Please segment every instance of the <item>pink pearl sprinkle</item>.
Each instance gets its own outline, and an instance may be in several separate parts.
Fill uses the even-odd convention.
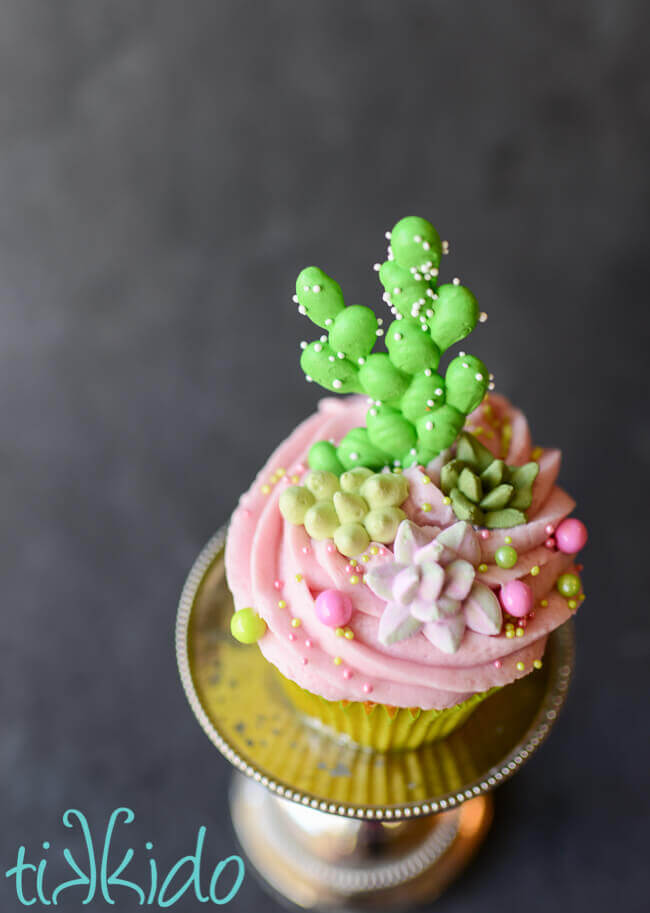
[[[282,589],[283,585],[284,585],[282,581],[278,579],[276,579],[273,584],[274,588],[278,590]]]
[[[550,524],[550,523],[546,525],[545,530],[547,536],[551,536],[554,532],[554,528],[552,524]]]
[[[502,664],[500,660],[495,660],[494,662],[494,666],[495,668],[500,669],[502,666]]]
[[[334,545],[331,542],[327,547],[327,552],[331,554],[332,553],[336,550]]]
[[[307,648],[311,648],[312,646],[312,642],[309,638],[305,641],[305,645]]]
[[[532,608],[534,603],[532,589],[522,581],[516,579],[508,582],[502,586],[499,595],[500,602],[503,608],[509,615],[514,616],[519,619],[528,614]]]
[[[369,694],[372,693],[373,688],[372,687],[369,683],[365,683],[363,686],[363,690],[365,694]]]
[[[529,613],[528,618],[531,620],[535,618],[535,612],[534,610]]]
[[[352,615],[353,607],[351,600],[347,595],[340,591],[333,589],[329,589],[320,593],[314,603],[316,617],[324,624],[334,628],[343,627],[349,622]]]
[[[555,539],[553,537],[549,537],[545,542],[545,547],[549,549],[554,549],[556,545]]]
[[[308,659],[305,657],[304,656],[301,660],[303,666],[306,666],[308,663]]]
[[[294,633],[290,632],[288,635],[288,639],[292,642],[295,641],[296,637]]]
[[[310,554],[311,550],[309,546],[303,546],[301,550],[303,554],[307,555]]]
[[[490,534],[489,530],[485,529],[480,531],[480,535],[483,540],[487,540],[488,539]]]
[[[342,674],[344,679],[348,680],[352,677],[352,673],[349,669],[345,669]]]
[[[570,518],[562,521],[556,531],[556,537],[557,545],[560,551],[567,554],[574,554],[582,549],[586,543],[588,538],[587,530],[584,524],[576,518]]]
[[[300,463],[295,467],[296,471],[296,472],[300,473],[304,472],[306,468],[304,464]]]

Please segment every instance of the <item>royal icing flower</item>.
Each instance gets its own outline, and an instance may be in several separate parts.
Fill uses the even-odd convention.
[[[460,646],[466,627],[480,634],[497,635],[503,626],[500,603],[490,588],[476,579],[476,568],[481,558],[479,540],[472,526],[463,520],[441,531],[436,527],[420,527],[406,519],[399,526],[394,545],[393,560],[384,561],[369,569],[365,578],[366,584],[379,598],[388,602],[380,620],[379,640],[387,646],[409,637],[421,631],[435,647],[447,653],[455,653]]]

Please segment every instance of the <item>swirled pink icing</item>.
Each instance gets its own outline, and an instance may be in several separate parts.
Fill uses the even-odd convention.
[[[560,465],[560,451],[547,449],[535,454],[540,467],[526,524],[509,529],[492,531],[481,541],[481,559],[488,567],[476,577],[496,590],[509,580],[520,579],[531,587],[535,605],[521,637],[485,636],[468,630],[455,654],[442,653],[420,633],[387,647],[378,640],[379,619],[386,604],[363,583],[363,577],[328,541],[312,541],[303,527],[287,523],[277,508],[283,486],[305,473],[309,448],[317,440],[330,439],[337,443],[349,429],[364,424],[367,402],[360,397],[322,399],[317,412],[301,424],[274,452],[233,514],[226,545],[226,572],[236,609],[252,606],[267,623],[267,631],[258,644],[265,658],[296,684],[329,700],[374,701],[396,707],[447,708],[491,687],[505,685],[530,672],[543,654],[548,634],[568,619],[572,612],[554,586],[557,576],[573,568],[574,557],[545,546],[549,534],[575,507],[573,500],[555,484]],[[490,450],[515,466],[529,461],[533,453],[527,421],[505,398],[493,394],[468,418],[468,426]],[[437,486],[441,461],[439,457],[427,467],[405,470],[411,492],[403,507],[410,519],[420,525],[449,526],[457,520]],[[348,626],[355,638],[348,639],[320,621],[313,605],[320,592],[333,588],[349,596],[355,608]],[[494,553],[508,536],[520,556],[514,568],[503,569],[494,564]]]

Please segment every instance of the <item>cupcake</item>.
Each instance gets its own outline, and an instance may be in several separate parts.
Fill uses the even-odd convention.
[[[302,270],[296,284],[297,309],[323,331],[317,341],[302,344],[301,366],[308,379],[341,396],[329,397],[275,450],[233,513],[226,544],[226,573],[235,608],[231,624],[232,635],[244,644],[257,644],[284,694],[306,720],[354,743],[380,751],[413,748],[445,737],[462,725],[486,696],[541,667],[549,633],[570,618],[584,600],[576,555],[588,538],[584,524],[570,516],[576,504],[557,484],[561,452],[533,445],[526,417],[494,390],[489,371],[480,359],[461,350],[442,369],[441,358],[485,319],[473,295],[456,280],[439,285],[437,270],[447,247],[429,221],[409,216],[392,228],[386,262],[376,266],[392,318],[386,327],[369,307],[345,305],[339,285],[316,266]]]

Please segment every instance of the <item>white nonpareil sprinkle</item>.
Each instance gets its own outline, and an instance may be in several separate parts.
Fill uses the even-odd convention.
[[[292,301],[297,304],[299,303],[299,299],[297,295],[293,295],[292,297]]]
[[[395,341],[399,341],[402,339],[402,335],[399,333],[395,333],[393,338],[394,338]]]
[[[339,359],[343,359],[345,358],[345,354],[343,352],[339,352],[338,351],[337,356]]]
[[[319,285],[315,285],[311,288],[314,293],[318,293],[321,291],[321,287]]]
[[[456,286],[460,285],[460,278],[456,277],[455,276],[452,280],[453,285],[457,285]]]
[[[480,382],[484,380],[483,374],[481,373],[476,373],[475,375],[475,379]]]
[[[358,364],[361,365],[365,364],[365,358],[361,357],[359,358],[358,359]]]
[[[339,379],[335,379],[332,381],[332,385],[335,389],[339,389],[342,385],[342,381]]]
[[[300,348],[303,349],[303,350],[307,348],[307,342],[303,340],[303,341],[300,342]]]
[[[334,323],[333,322],[332,318],[328,318],[327,320],[326,318],[325,324],[326,326],[330,326]]]
[[[433,430],[433,422],[429,421],[425,423],[425,429],[429,431]]]
[[[381,266],[379,263],[375,263],[373,266],[373,270],[377,272],[380,270]]]
[[[443,392],[442,388],[436,388],[435,392],[433,393],[437,396],[439,396],[443,394]]]
[[[298,308],[298,310],[299,314],[304,315],[306,315],[307,312],[305,307],[302,305],[301,304]]]
[[[377,329],[376,334],[376,336],[380,337],[384,335],[384,331],[381,329]]]
[[[314,346],[314,351],[319,352],[321,352],[323,347],[322,348],[322,344],[318,343],[315,343]]]
[[[424,370],[424,372],[425,376],[429,377],[432,376],[432,370],[428,368]]]
[[[306,374],[305,378],[307,382],[311,383],[313,380],[311,376],[307,375]]]
[[[416,243],[421,243],[422,241],[422,237],[419,235],[414,235],[413,240]]]
[[[480,313],[479,318],[479,322],[484,323],[486,322],[488,318],[488,314],[484,311]]]
[[[327,335],[323,334],[322,336],[321,334],[320,341],[322,343],[327,343],[328,339]]]
[[[349,458],[352,460],[356,460],[359,458],[359,454],[356,452],[352,452],[349,454]]]

